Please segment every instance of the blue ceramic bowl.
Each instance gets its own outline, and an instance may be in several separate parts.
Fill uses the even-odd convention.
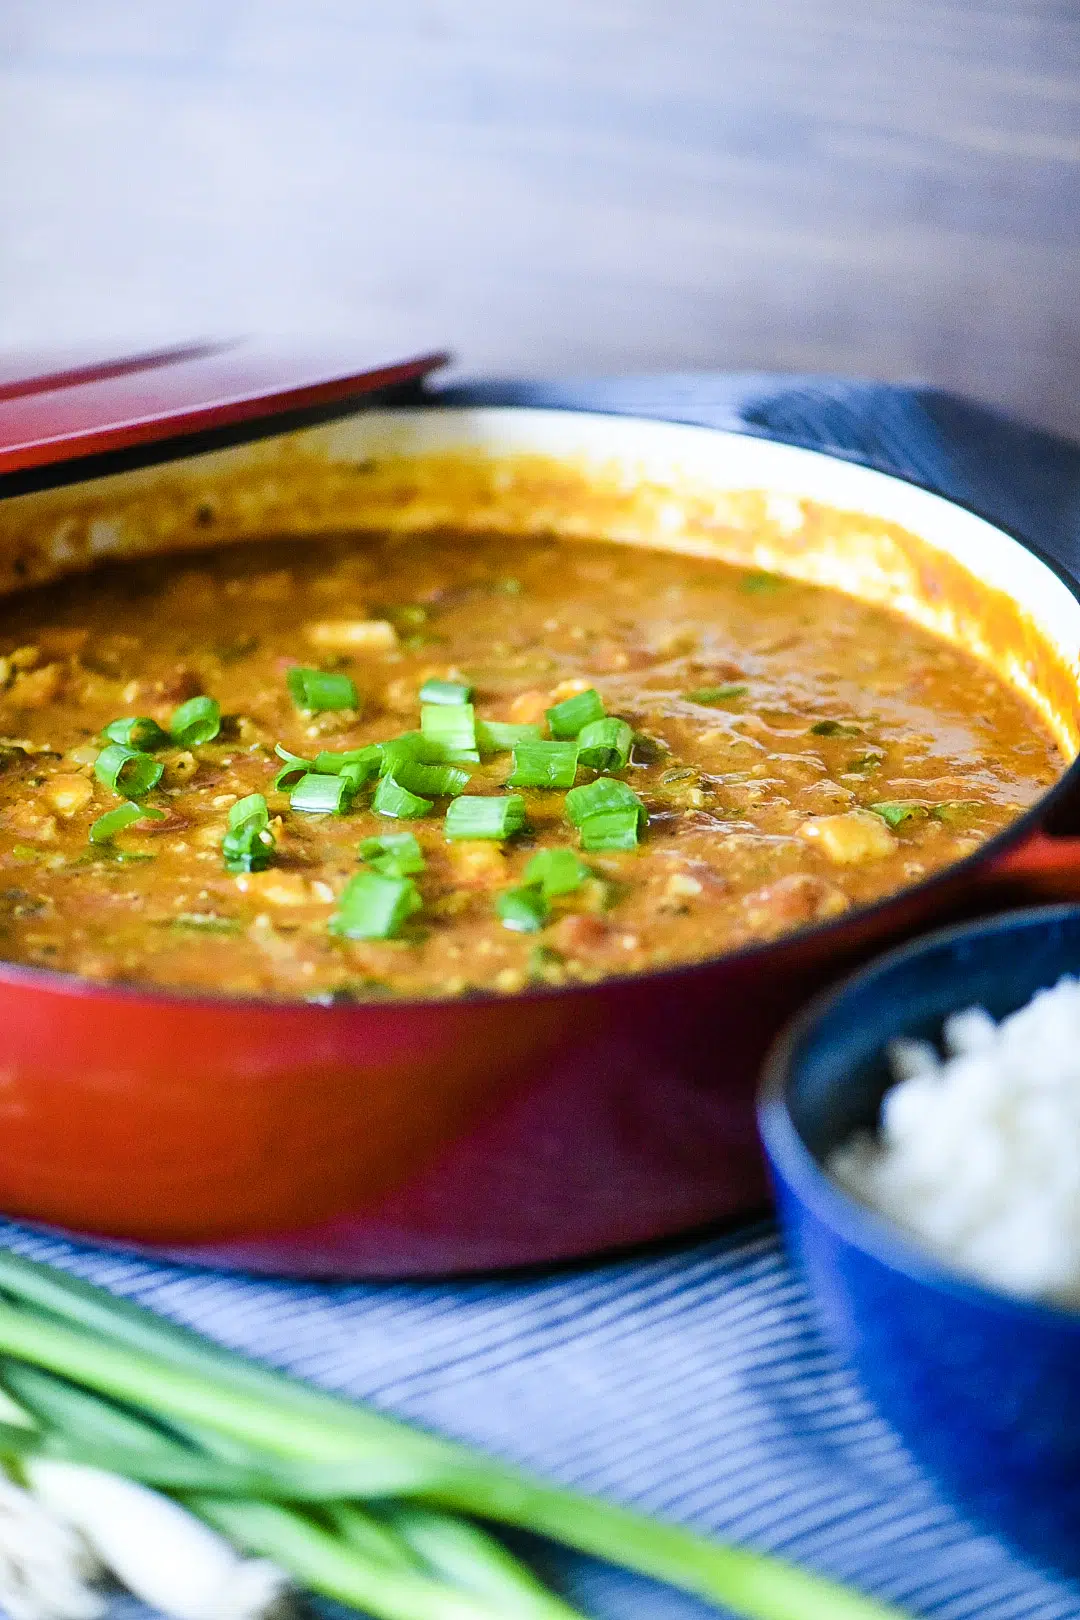
[[[860,1374],[864,1386],[914,1454],[967,1513],[1035,1557],[1073,1575],[1080,1573],[1080,1315],[1015,1300],[965,1279],[934,1259],[893,1224],[869,1212],[829,1179],[820,1166],[830,1151],[859,1127],[872,1127],[890,1080],[882,1051],[887,1040],[902,1035],[935,1039],[947,1013],[979,1003],[1000,1018],[1066,973],[1080,974],[1080,906],[1061,906],[995,917],[933,934],[893,952],[810,1005],[773,1047],[758,1114],[788,1246],[810,1285],[826,1335]]]

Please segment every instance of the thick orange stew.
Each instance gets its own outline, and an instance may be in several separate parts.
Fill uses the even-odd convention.
[[[7,959],[105,980],[315,999],[445,995],[587,980],[705,957],[837,916],[952,863],[1001,828],[1053,781],[1063,764],[1051,739],[1021,700],[975,661],[890,615],[837,594],[686,557],[593,544],[523,543],[449,536],[240,547],[211,556],[127,566],[8,601],[0,614],[0,952]]]

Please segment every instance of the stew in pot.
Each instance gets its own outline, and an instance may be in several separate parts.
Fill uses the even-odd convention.
[[[1017,694],[974,659],[890,613],[830,591],[695,558],[593,543],[523,542],[450,535],[237,546],[212,555],[130,564],[7,600],[0,619],[0,956],[37,967],[197,992],[321,999],[453,995],[586,981],[707,957],[833,917],[927,876],[992,837],[1054,781],[1064,763],[1044,725]]]

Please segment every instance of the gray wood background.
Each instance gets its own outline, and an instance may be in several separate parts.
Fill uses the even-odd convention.
[[[947,384],[1080,434],[1080,0],[282,0],[0,0],[0,345],[167,339],[222,332],[372,333],[392,349],[430,335],[453,343],[467,372],[590,373],[685,367],[818,368]]]

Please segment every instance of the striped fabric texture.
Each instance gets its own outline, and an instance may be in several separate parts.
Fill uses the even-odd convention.
[[[320,1384],[483,1447],[555,1479],[796,1560],[905,1606],[914,1615],[957,1620],[1069,1620],[1080,1615],[1080,1590],[1028,1565],[997,1541],[972,1529],[921,1474],[816,1334],[809,1303],[770,1226],[758,1225],[652,1254],[539,1275],[419,1284],[323,1285],[248,1279],[150,1263],[1,1224],[0,1243],[69,1269],[225,1343]],[[624,412],[738,429],[828,450],[929,484],[1012,528],[1080,572],[1080,450],[944,394],[828,379],[741,375],[668,377],[567,384],[476,384],[444,392],[454,402],[543,405]],[[714,1611],[657,1586],[546,1547],[527,1545],[524,1550],[567,1597],[595,1620],[685,1620]],[[109,1620],[146,1620],[148,1610],[117,1597]]]

